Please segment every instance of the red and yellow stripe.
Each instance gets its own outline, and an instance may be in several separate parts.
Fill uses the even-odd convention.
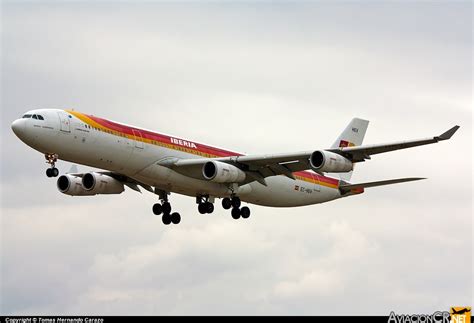
[[[212,158],[236,156],[243,156],[241,154],[205,145],[192,142],[196,147],[187,147],[175,144],[171,140],[173,137],[120,124],[101,118],[71,110],[64,110],[74,116],[88,125],[101,131],[114,135],[166,148],[185,152],[207,158]],[[306,171],[300,171],[294,173],[295,178],[306,182],[331,188],[338,189],[339,185],[339,180]],[[191,141],[186,141],[190,143]]]
[[[338,189],[339,187],[339,180],[323,176],[315,173],[311,173],[307,171],[302,171],[298,172],[295,172],[294,175],[296,179],[311,183],[316,185],[320,184],[319,185],[331,188]]]

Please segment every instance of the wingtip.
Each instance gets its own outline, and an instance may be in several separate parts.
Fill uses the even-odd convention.
[[[460,127],[461,126],[456,125],[445,132],[436,138],[438,138],[438,140],[447,140],[451,138],[454,134]]]

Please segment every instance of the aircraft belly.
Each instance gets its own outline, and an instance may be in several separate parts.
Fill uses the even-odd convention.
[[[252,189],[251,193],[241,195],[242,200],[250,203],[264,206],[281,207],[289,207],[311,205],[326,202],[340,197],[339,189],[323,187],[317,188],[314,184],[299,180],[293,180],[283,176],[266,177],[268,187],[256,182],[251,183]]]

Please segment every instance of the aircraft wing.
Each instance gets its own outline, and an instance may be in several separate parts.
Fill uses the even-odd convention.
[[[222,157],[218,158],[187,159],[167,158],[158,162],[159,165],[168,167],[184,175],[199,179],[204,179],[202,172],[202,168],[204,164],[210,161],[218,161],[231,164],[246,172],[248,179],[245,183],[247,183],[255,180],[266,186],[265,178],[270,176],[283,175],[295,179],[293,173],[300,171],[311,169],[309,160],[313,151],[303,151],[305,152],[270,154]],[[328,151],[339,154],[353,162],[361,162],[369,159],[371,155],[429,144],[444,140],[450,139],[455,132],[459,129],[459,126],[455,126],[438,136],[424,139],[397,142],[386,144],[357,146],[325,149]]]
[[[158,162],[159,165],[168,167],[184,175],[199,179],[204,179],[202,172],[202,168],[204,164],[210,161],[217,161],[227,163],[237,167],[246,172],[248,179],[247,183],[255,180],[266,186],[264,178],[269,176],[284,175],[290,178],[295,179],[293,172],[310,169],[309,158],[312,152],[298,152],[300,153],[259,155],[237,156],[223,157],[219,158],[187,159],[167,158]]]
[[[436,143],[443,140],[447,140],[451,138],[454,133],[459,129],[459,126],[455,126],[440,135],[429,138],[407,141],[403,141],[386,144],[371,145],[367,145],[348,147],[335,148],[326,150],[328,151],[339,154],[345,157],[353,162],[361,162],[371,158],[369,156],[391,151],[409,148],[429,144]]]

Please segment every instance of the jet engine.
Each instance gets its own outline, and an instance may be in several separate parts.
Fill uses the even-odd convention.
[[[123,183],[109,176],[100,173],[93,172],[85,174],[82,178],[82,186],[85,190],[93,195],[98,194],[119,194],[124,191],[124,187]]]
[[[120,182],[109,176],[94,172],[85,174],[81,177],[68,174],[60,176],[57,181],[57,187],[60,192],[67,195],[76,196],[90,196],[98,194],[121,194],[124,190],[124,185]]]
[[[245,172],[234,166],[229,164],[217,161],[210,161],[205,163],[202,169],[202,173],[205,179],[213,182],[224,183],[236,183],[241,182],[245,180],[246,176]]]
[[[317,171],[326,172],[332,172],[337,173],[342,172],[348,172],[353,170],[353,163],[349,160],[342,156],[338,154],[326,151],[314,151],[311,155],[309,159],[310,164],[313,170]]]
[[[82,185],[82,181],[81,177],[75,176],[68,174],[59,177],[57,181],[57,187],[60,192],[67,195],[76,196],[86,196],[95,195],[95,193],[85,190]]]

